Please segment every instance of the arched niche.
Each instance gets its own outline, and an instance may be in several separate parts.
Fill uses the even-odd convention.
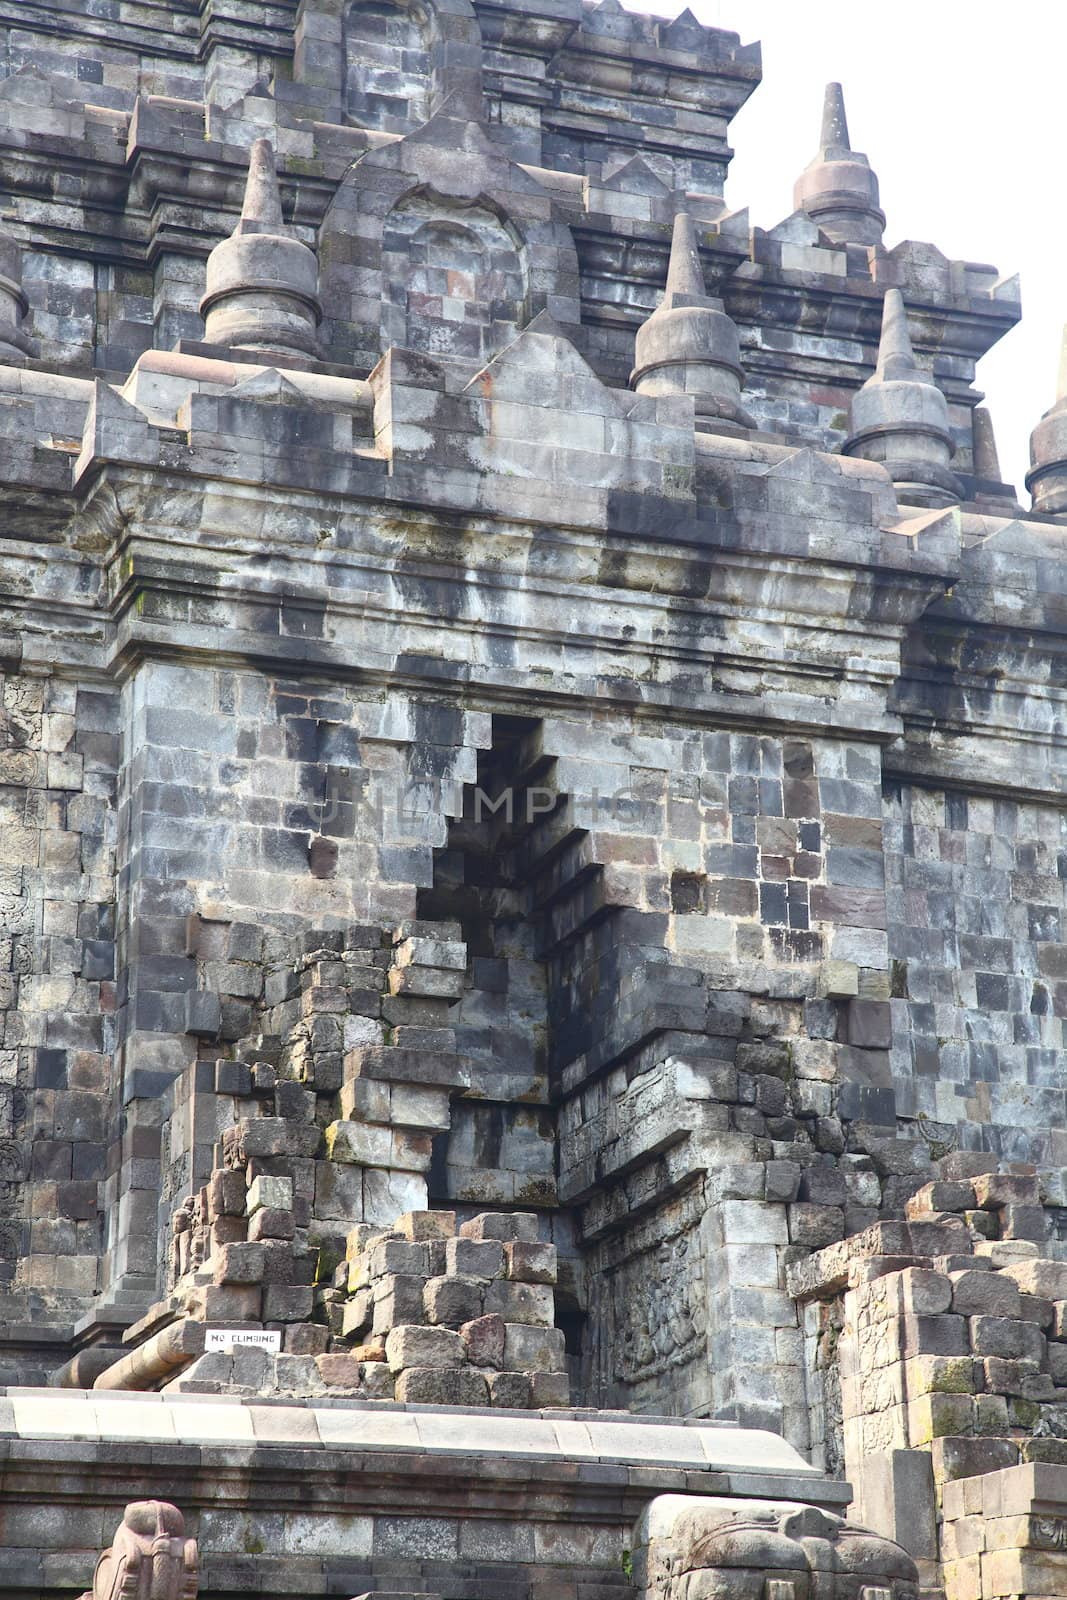
[[[578,261],[570,229],[553,196],[488,138],[481,124],[465,117],[452,99],[415,133],[371,147],[348,169],[331,202],[319,231],[320,296],[325,310],[320,337],[335,359],[370,371],[389,347],[410,348],[409,327],[418,295],[422,319],[435,330],[421,330],[415,345],[447,359],[447,349],[470,348],[471,376],[544,309],[556,322],[577,327],[580,321]],[[465,298],[471,313],[451,303]]]
[[[420,4],[397,3],[393,0],[352,0],[344,14],[343,102],[346,119],[359,126],[384,132],[404,133],[425,123],[435,110],[435,58],[439,53],[435,12]]]
[[[406,197],[385,219],[382,240],[382,350],[397,345],[439,357],[454,357],[483,364],[513,340],[528,318],[528,279],[524,249],[516,232],[484,201],[464,205],[421,190]]]

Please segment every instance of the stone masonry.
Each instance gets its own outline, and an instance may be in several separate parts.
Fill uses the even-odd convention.
[[[0,0],[0,1588],[9,1600],[128,1594],[473,1600],[1005,1600],[1067,1588],[1067,749],[1063,735],[1063,523],[1067,513],[1067,378],[1033,432],[1026,506],[1002,479],[975,363],[1020,317],[1017,281],[905,237],[908,196],[880,193],[877,157],[852,150],[842,87],[831,83],[789,216],[766,229],[725,205],[729,122],[760,82],[760,48],[727,29],[640,15],[605,0]]]

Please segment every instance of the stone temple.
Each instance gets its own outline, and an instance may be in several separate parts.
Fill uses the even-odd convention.
[[[760,50],[731,31],[628,13],[613,0],[0,0],[0,1594],[7,1600],[352,1600],[1008,1600],[1067,1595],[1067,392],[1035,424],[1025,507],[1002,478],[974,367],[1021,314],[1014,279],[884,231],[908,211],[850,143],[841,88],[831,84],[790,216],[766,231],[723,202],[730,120],[760,82]]]

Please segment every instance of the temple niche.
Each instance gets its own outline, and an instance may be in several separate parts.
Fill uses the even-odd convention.
[[[436,356],[456,356],[484,363],[516,337],[526,320],[526,275],[520,243],[510,228],[483,203],[465,207],[446,207],[425,191],[403,202],[387,219],[382,242],[383,272],[382,349],[395,345]]]

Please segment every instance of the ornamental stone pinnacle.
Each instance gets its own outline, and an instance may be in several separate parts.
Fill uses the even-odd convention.
[[[950,430],[947,404],[943,393],[920,369],[914,356],[902,292],[894,288],[885,294],[878,360],[875,371],[853,398],[850,409],[851,434],[842,448],[846,454],[885,464],[903,503],[933,507],[954,504],[962,498],[962,487],[948,467],[955,449]]]
[[[318,349],[316,329],[322,313],[318,295],[318,270],[314,252],[291,234],[284,223],[273,146],[264,137],[252,143],[242,214],[232,235],[214,248],[208,259],[205,293],[200,305],[207,343],[231,348],[313,357]]]
[[[635,365],[629,381],[639,394],[654,396],[691,395],[695,402],[697,426],[706,431],[723,422],[752,427],[754,423],[739,401],[744,380],[737,328],[725,310],[721,298],[707,295],[694,220],[686,211],[679,211],[675,216],[666,285],[661,302],[637,331],[635,342]]]
[[[879,203],[879,184],[866,155],[851,148],[841,83],[832,82],[826,86],[818,152],[797,180],[794,189],[794,203],[797,209],[804,211],[834,243],[873,245],[881,242],[886,220]]]
[[[1055,401],[1032,431],[1030,442],[1031,469],[1026,476],[1026,485],[1032,496],[1033,510],[1042,515],[1059,517],[1067,514],[1067,327],[1063,335]]]

